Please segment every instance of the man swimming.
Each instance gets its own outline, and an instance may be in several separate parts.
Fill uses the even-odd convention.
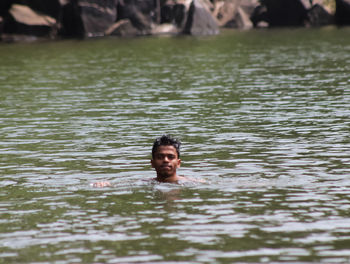
[[[152,154],[151,165],[155,169],[157,176],[153,179],[159,182],[168,183],[176,183],[188,181],[195,182],[206,182],[202,180],[191,179],[181,176],[177,176],[177,169],[181,166],[180,152],[180,148],[181,142],[178,140],[168,135],[163,135],[155,140],[153,144],[152,150]],[[93,187],[108,187],[112,186],[110,182],[106,181],[96,182],[97,183],[92,184]]]

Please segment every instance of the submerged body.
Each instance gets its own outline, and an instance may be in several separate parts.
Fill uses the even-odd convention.
[[[152,150],[152,154],[151,165],[155,169],[157,176],[152,180],[156,180],[157,182],[168,183],[193,182],[203,182],[205,181],[192,179],[186,177],[177,175],[177,169],[181,166],[180,151],[180,141],[167,135],[163,135],[162,137],[157,138],[154,142]],[[112,187],[111,183],[107,181],[97,182],[91,185],[94,187]]]

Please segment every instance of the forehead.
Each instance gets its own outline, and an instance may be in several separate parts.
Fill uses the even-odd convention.
[[[177,152],[175,147],[170,145],[162,145],[157,148],[156,153],[169,154],[173,154],[177,156]]]

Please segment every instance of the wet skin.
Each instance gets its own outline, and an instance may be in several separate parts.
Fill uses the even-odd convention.
[[[167,146],[159,146],[152,160],[151,161],[152,166],[156,171],[157,175],[156,180],[160,182],[177,182],[177,181],[185,179],[184,177],[180,176],[178,176],[176,172],[177,168],[179,168],[181,164],[181,161],[178,157],[175,147],[174,147],[170,145],[165,145]]]

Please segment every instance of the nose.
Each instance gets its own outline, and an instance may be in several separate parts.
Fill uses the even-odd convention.
[[[163,162],[167,163],[171,162],[171,157],[168,155],[164,155],[163,158]]]

